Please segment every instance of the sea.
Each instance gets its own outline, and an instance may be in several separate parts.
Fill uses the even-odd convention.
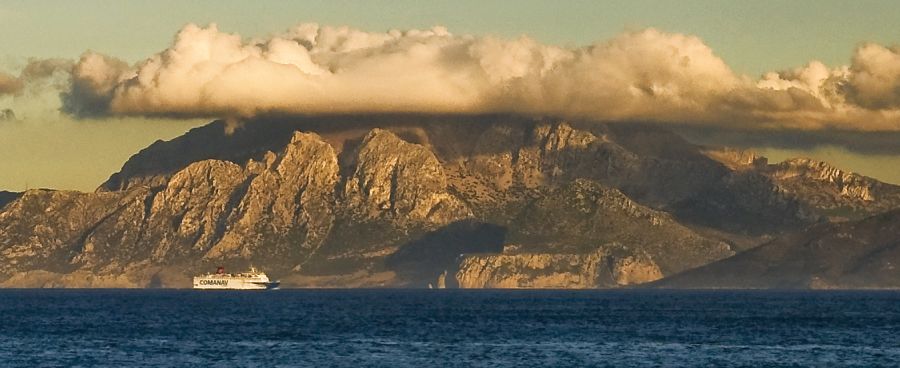
[[[420,290],[390,289],[340,290],[280,290],[257,292],[173,290],[4,290],[0,291],[0,366],[17,367],[624,367],[640,366],[855,367],[900,367],[900,291],[720,291],[620,290],[597,291],[541,290]]]

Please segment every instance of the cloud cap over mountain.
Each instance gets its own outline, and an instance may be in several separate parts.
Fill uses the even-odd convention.
[[[62,93],[64,112],[81,117],[116,115],[205,117],[281,114],[405,113],[513,113],[607,120],[632,120],[713,125],[740,128],[780,128],[810,130],[828,128],[871,131],[900,131],[900,55],[895,49],[869,43],[858,48],[849,66],[830,68],[817,61],[793,70],[767,73],[757,80],[736,73],[698,37],[650,29],[623,33],[611,39],[585,47],[565,48],[541,44],[529,38],[507,39],[452,34],[443,28],[373,33],[348,28],[303,24],[268,39],[249,39],[219,31],[214,24],[203,28],[193,24],[185,26],[176,36],[172,46],[132,66],[113,57],[87,51],[73,67],[70,86]]]

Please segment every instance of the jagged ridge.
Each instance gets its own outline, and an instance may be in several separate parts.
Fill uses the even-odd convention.
[[[223,122],[199,128],[170,143],[159,142],[134,157],[96,194],[45,191],[25,193],[0,211],[0,255],[6,258],[0,274],[14,284],[72,285],[72,274],[96,275],[97,284],[80,285],[183,286],[187,275],[216,264],[240,268],[251,262],[263,264],[288,285],[401,285],[454,284],[454,277],[461,286],[512,286],[548,286],[546,275],[563,273],[566,287],[603,287],[648,281],[729,256],[733,252],[728,243],[700,235],[679,221],[731,231],[769,234],[814,222],[764,174],[738,172],[706,157],[697,148],[664,131],[500,117],[413,121],[409,117],[366,124],[352,121],[339,130],[320,121],[259,121],[229,130]],[[432,241],[435,232],[458,239],[467,228],[451,226],[463,220],[477,220],[504,229],[499,250],[461,247],[458,242],[445,243],[446,249],[465,249],[461,257],[446,257],[415,273],[404,272],[404,262],[387,262],[393,254],[429,254],[407,250]],[[758,219],[735,229],[709,220],[710,216],[692,216],[699,207],[715,217],[735,211]],[[548,260],[540,272],[514,270],[537,259]],[[176,160],[173,151],[198,144]],[[474,265],[491,264],[471,276]]]

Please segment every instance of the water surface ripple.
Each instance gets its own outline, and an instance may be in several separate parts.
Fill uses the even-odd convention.
[[[678,291],[632,290],[608,291],[317,290],[282,290],[266,292],[236,292],[175,290],[0,290],[0,366],[114,367],[132,366],[389,367],[658,366],[900,366],[900,292]]]

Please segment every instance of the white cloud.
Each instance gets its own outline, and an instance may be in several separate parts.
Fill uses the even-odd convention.
[[[373,33],[348,28],[303,24],[268,39],[243,40],[239,35],[220,32],[215,25],[204,28],[189,24],[178,33],[172,46],[134,66],[104,55],[86,52],[72,69],[72,86],[63,94],[64,110],[76,116],[125,115],[212,117],[225,116],[251,116],[263,113],[296,114],[387,112],[448,113],[507,112],[607,120],[647,120],[676,123],[723,124],[741,127],[835,128],[865,130],[900,130],[897,118],[900,105],[900,57],[894,50],[871,44],[860,48],[849,67],[829,68],[817,61],[796,70],[769,73],[757,80],[736,74],[701,40],[692,36],[662,32],[654,29],[624,33],[608,41],[580,48],[564,48],[540,44],[526,37],[510,40],[491,37],[455,36],[443,28]]]
[[[900,108],[900,51],[896,48],[888,48],[875,44],[866,44],[857,49],[850,68],[851,73],[848,79],[847,90],[849,98],[861,106],[875,109],[884,108]]]

